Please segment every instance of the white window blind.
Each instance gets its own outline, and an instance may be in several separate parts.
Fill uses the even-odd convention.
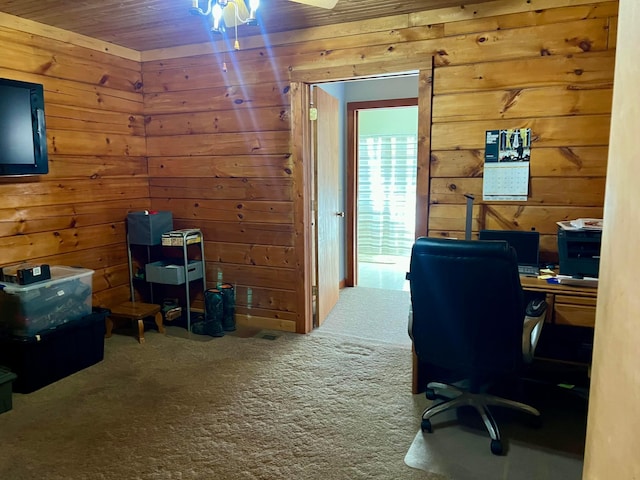
[[[394,256],[409,257],[414,240],[417,155],[417,137],[413,135],[377,135],[363,135],[359,136],[358,163],[358,213],[357,218],[358,260],[367,262],[384,261],[385,257]]]

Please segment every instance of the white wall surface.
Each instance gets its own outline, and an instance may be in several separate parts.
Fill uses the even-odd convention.
[[[640,2],[636,0],[620,0],[617,38],[612,117],[604,209],[604,223],[598,293],[592,374],[583,478],[589,480],[640,479],[640,330],[640,298],[638,274],[640,270],[640,250],[637,245],[640,234],[640,162],[638,158],[638,136],[640,132],[640,99],[638,93],[640,82],[640,66],[638,50],[640,43]]]
[[[411,76],[391,77],[372,79],[360,80],[345,82],[345,98],[347,102],[354,102],[404,98],[414,98],[418,96],[418,75]]]

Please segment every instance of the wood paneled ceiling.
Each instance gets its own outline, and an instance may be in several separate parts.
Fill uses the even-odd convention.
[[[218,37],[211,33],[204,19],[189,13],[192,0],[0,0],[0,12],[6,13],[108,42],[135,50],[141,51],[207,42]],[[331,10],[295,3],[288,0],[262,0],[260,8],[260,27],[242,26],[238,28],[238,36],[254,35],[259,32],[272,33],[353,21],[370,19],[446,7],[466,8],[462,0],[339,0],[335,8]],[[473,0],[474,4],[486,2],[490,0]]]

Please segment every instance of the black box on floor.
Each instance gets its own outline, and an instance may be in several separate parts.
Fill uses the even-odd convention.
[[[12,409],[12,383],[15,379],[16,375],[8,370],[4,367],[0,365],[0,413],[8,411]]]
[[[13,392],[30,393],[85,368],[102,361],[104,357],[105,318],[109,313],[108,309],[94,308],[92,313],[72,322],[29,336],[5,335],[0,338],[0,364],[7,366],[17,377],[13,382]]]

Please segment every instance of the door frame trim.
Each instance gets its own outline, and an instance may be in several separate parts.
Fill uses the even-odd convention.
[[[312,240],[312,230],[313,212],[311,183],[313,168],[312,136],[309,118],[309,106],[311,98],[311,84],[292,80],[290,87],[291,97],[291,144],[293,175],[292,195],[294,214],[294,245],[296,252],[296,333],[309,333],[313,328],[313,295]]]

